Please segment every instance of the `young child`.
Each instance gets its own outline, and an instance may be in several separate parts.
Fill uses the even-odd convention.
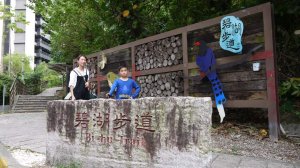
[[[120,78],[115,80],[111,88],[109,93],[106,94],[107,98],[108,97],[112,96],[115,91],[116,93],[116,99],[133,99],[137,98],[140,92],[140,88],[136,82],[132,79],[128,78],[128,71],[127,67],[123,66],[122,65],[119,69],[119,72]],[[135,92],[133,94],[132,91],[133,87],[135,90]]]

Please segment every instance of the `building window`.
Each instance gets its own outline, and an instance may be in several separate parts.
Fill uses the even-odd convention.
[[[26,0],[16,0],[16,4],[15,8],[16,10],[21,9],[26,9]]]

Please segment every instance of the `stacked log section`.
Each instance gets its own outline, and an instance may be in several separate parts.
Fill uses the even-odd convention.
[[[87,61],[87,67],[90,73],[90,78],[96,78],[97,76],[97,57],[91,57],[93,58],[89,58]]]
[[[183,94],[183,72],[181,71],[176,71],[178,72],[174,72],[159,74],[150,75],[137,77],[137,79],[136,79],[139,84],[141,88],[140,98],[141,97],[161,97],[178,96],[182,96]]]
[[[136,70],[140,71],[144,70],[148,70],[150,69],[166,67],[174,65],[182,64],[183,63],[182,56],[182,43],[181,36],[173,36],[167,38],[155,41],[140,45],[135,48],[135,60]]]

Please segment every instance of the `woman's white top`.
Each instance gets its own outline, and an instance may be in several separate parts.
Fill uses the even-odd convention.
[[[74,87],[75,87],[77,82],[77,74],[80,76],[85,76],[87,73],[88,77],[88,81],[89,79],[89,69],[88,71],[85,67],[83,71],[81,70],[77,67],[78,68],[74,68],[71,72],[70,74],[69,87],[73,86]],[[76,72],[76,73],[74,72],[75,70]]]

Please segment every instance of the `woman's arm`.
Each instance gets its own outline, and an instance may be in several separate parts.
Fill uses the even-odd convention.
[[[71,71],[70,76],[69,86],[72,100],[75,100],[74,91],[75,85],[76,87],[77,79],[77,74],[76,76],[75,72]]]
[[[74,95],[74,86],[70,86],[71,100],[76,100],[75,96]]]

